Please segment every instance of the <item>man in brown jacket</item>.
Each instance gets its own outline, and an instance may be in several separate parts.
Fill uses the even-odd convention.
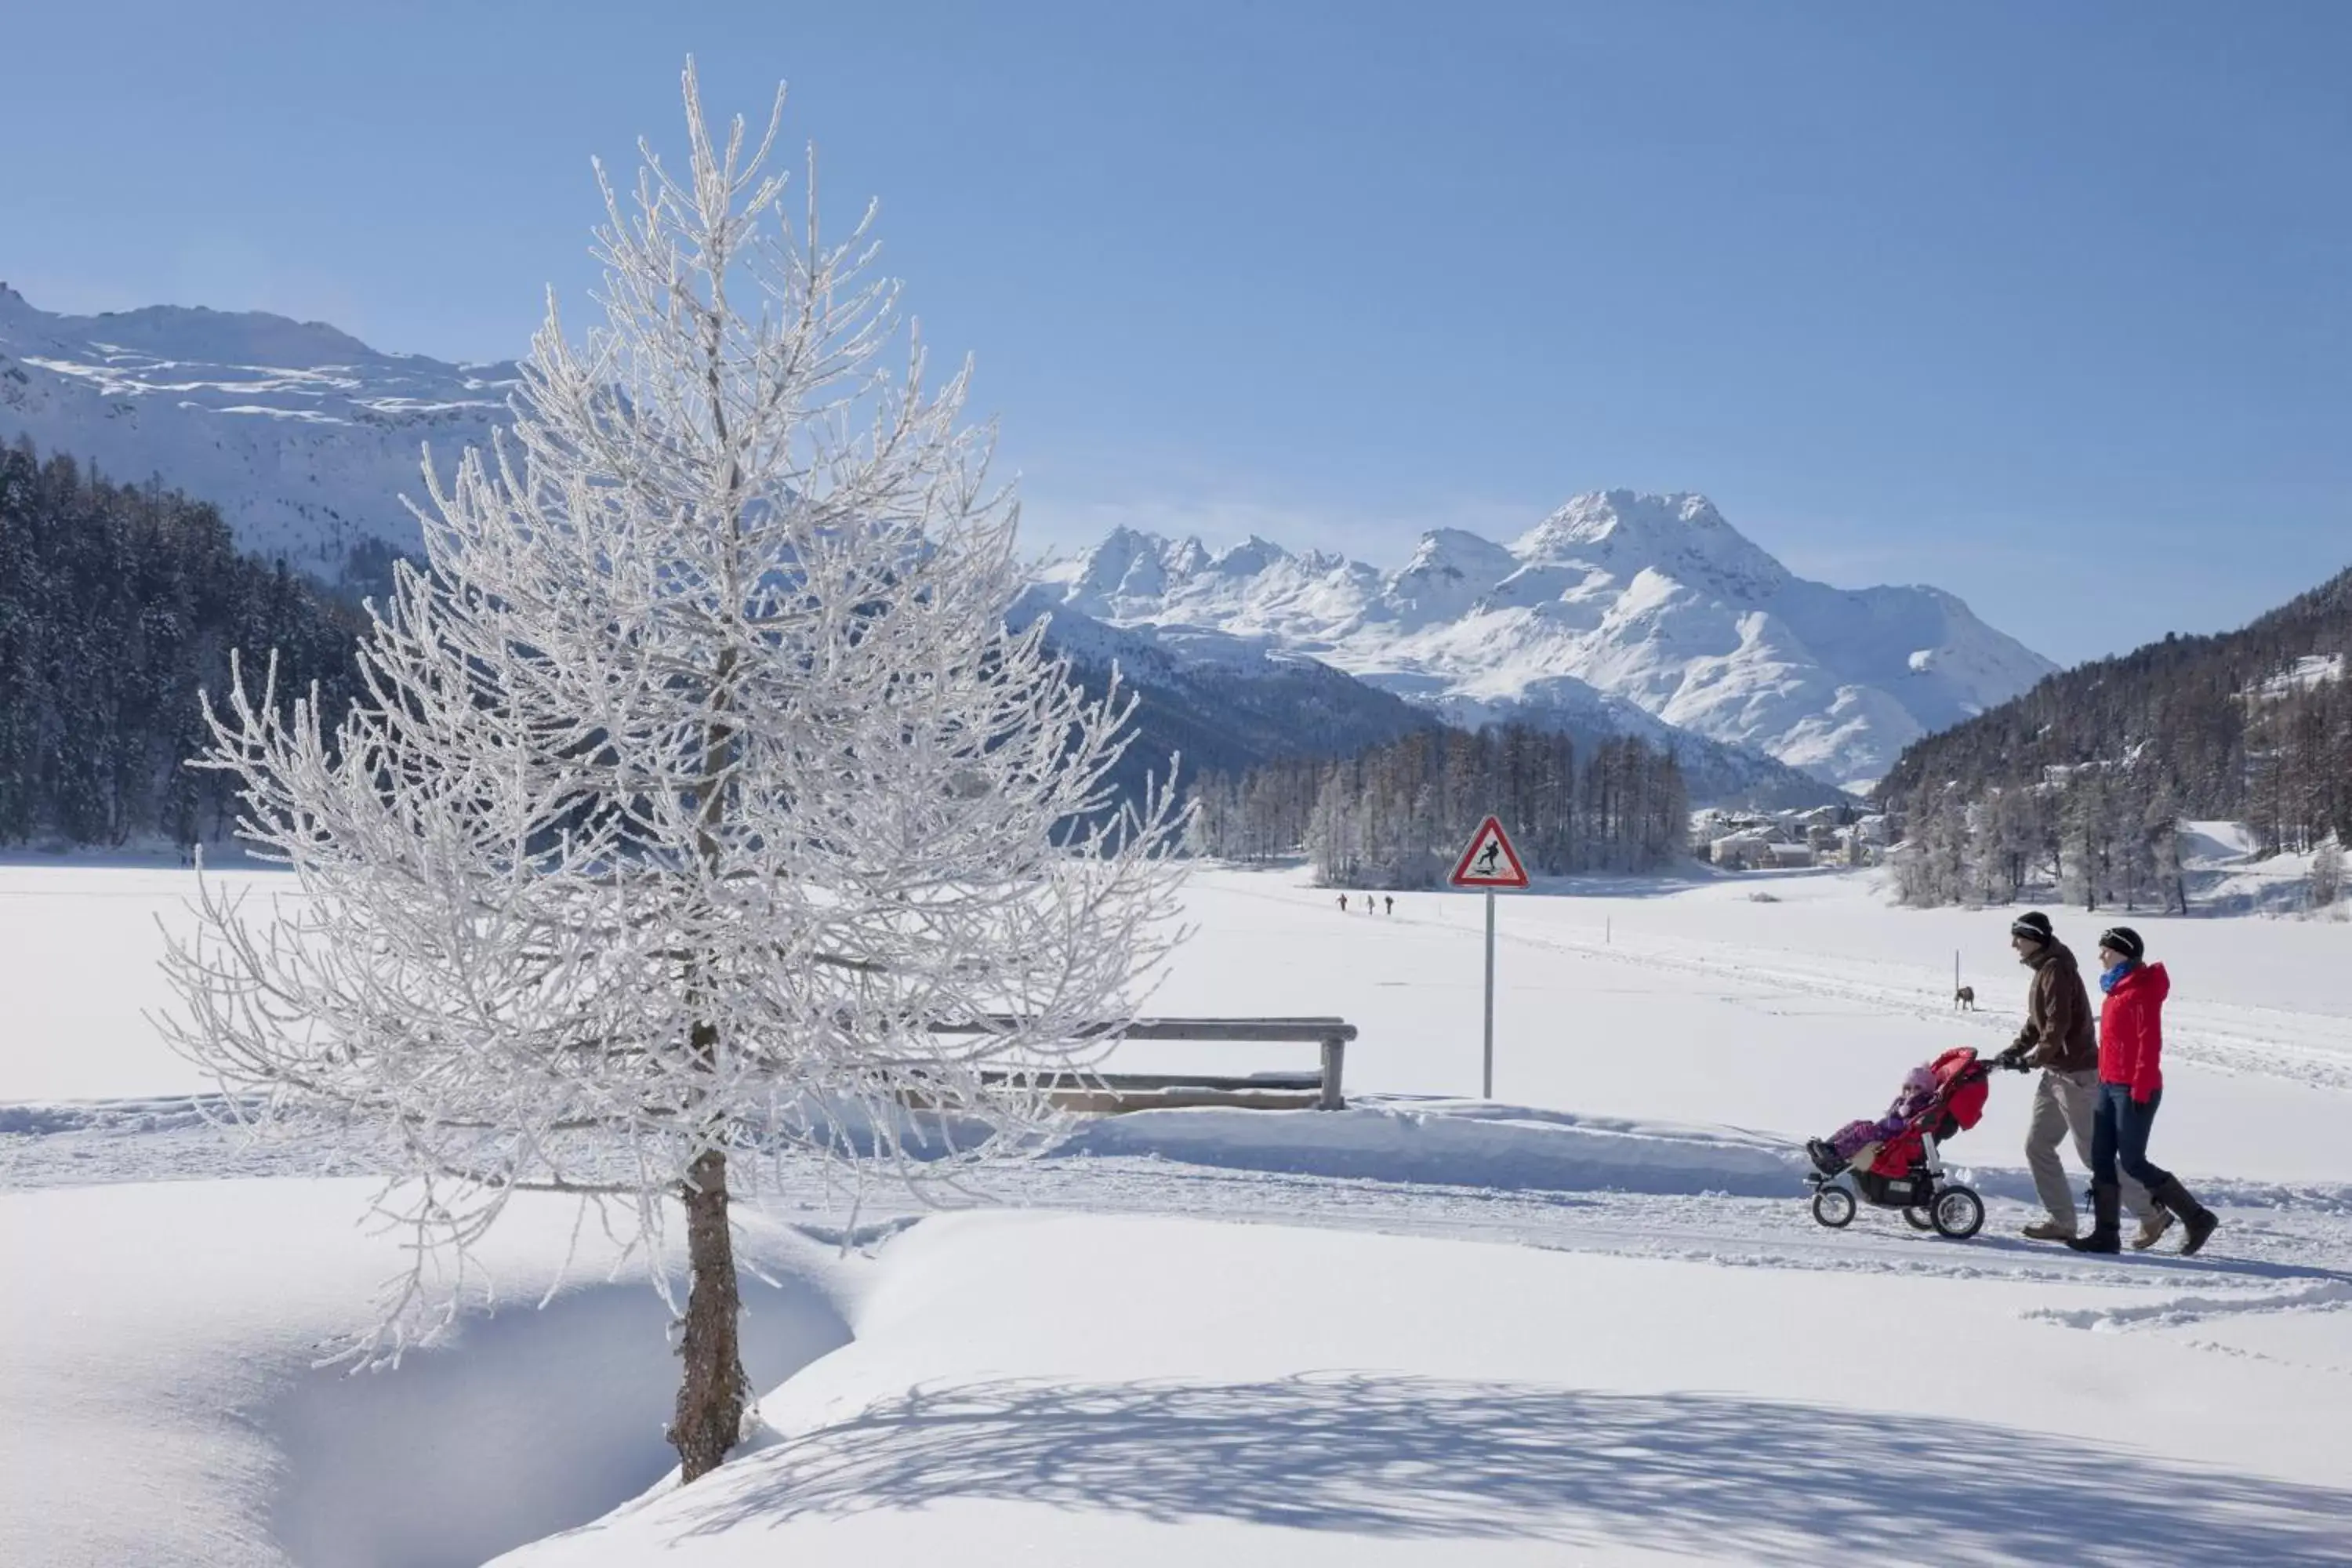
[[[2011,924],[2011,943],[2021,963],[2031,968],[2026,1024],[2000,1059],[2010,1065],[2041,1068],[2024,1151],[2039,1196],[2049,1212],[2048,1219],[2022,1227],[2029,1238],[2060,1241],[2074,1239],[2078,1233],[2076,1203],[2058,1152],[2061,1138],[2071,1136],[2077,1156],[2086,1170],[2092,1165],[2091,1134],[2097,1088],[2097,1053],[2091,1007],[2074,955],[2057,941],[2047,915],[2032,910]],[[2131,1244],[2139,1250],[2151,1246],[2171,1224],[2171,1215],[2150,1199],[2145,1188],[2126,1176],[2122,1181],[2122,1203],[2142,1223]]]

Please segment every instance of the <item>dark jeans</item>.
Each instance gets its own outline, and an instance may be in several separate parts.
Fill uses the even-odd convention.
[[[2095,1182],[2117,1183],[2117,1167],[2151,1190],[2170,1180],[2169,1173],[2151,1163],[2147,1155],[2147,1140],[2163,1095],[2160,1089],[2144,1104],[2133,1100],[2128,1085],[2102,1083],[2099,1087],[2093,1128],[2093,1173]]]

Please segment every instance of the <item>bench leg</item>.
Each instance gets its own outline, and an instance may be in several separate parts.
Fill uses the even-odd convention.
[[[1346,1041],[1337,1038],[1327,1038],[1321,1042],[1322,1081],[1318,1109],[1339,1110],[1346,1108],[1342,1091],[1342,1078]]]

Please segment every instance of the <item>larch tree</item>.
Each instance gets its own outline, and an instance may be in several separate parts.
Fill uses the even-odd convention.
[[[446,486],[425,462],[425,567],[402,569],[359,648],[362,693],[338,725],[239,675],[215,707],[201,765],[230,775],[247,847],[290,869],[295,894],[257,910],[206,882],[196,931],[168,958],[184,1010],[165,1026],[258,1124],[325,1115],[374,1141],[392,1177],[377,1206],[405,1229],[416,1260],[358,1353],[383,1358],[450,1321],[471,1247],[520,1192],[574,1193],[607,1207],[676,1309],[683,1381],[669,1436],[691,1481],[739,1442],[748,1405],[730,1204],[803,1162],[850,1188],[884,1176],[920,1183],[1027,1145],[1055,1121],[1043,1074],[1092,1065],[1171,944],[1181,817],[1164,785],[1121,808],[1108,780],[1129,739],[1131,698],[1087,700],[1031,629],[1010,634],[1003,616],[1021,584],[1013,496],[986,480],[989,436],[961,422],[969,366],[933,391],[863,223],[836,244],[767,168],[784,100],[757,146],[708,131],[690,61],[684,79],[690,161],[676,174],[648,148],[630,200],[597,171],[608,219],[596,232],[604,322],[575,344],[551,305],[523,372],[511,435],[466,456]],[[688,1280],[682,1304],[671,1291],[667,1240],[682,1212]]]
[[[2309,901],[2313,908],[2321,910],[2332,910],[2342,894],[2344,883],[2344,858],[2338,842],[2331,837],[2320,844],[2315,853],[2308,879]]]

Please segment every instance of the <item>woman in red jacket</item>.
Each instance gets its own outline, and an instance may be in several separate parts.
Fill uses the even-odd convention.
[[[2164,965],[2145,963],[2143,939],[2132,929],[2116,926],[2099,938],[2100,987],[2105,995],[2098,1028],[2099,1088],[2093,1129],[2095,1228],[2089,1236],[2067,1243],[2077,1250],[2111,1253],[2119,1251],[2119,1168],[2147,1186],[2152,1199],[2182,1220],[2185,1232],[2181,1253],[2195,1254],[2219,1223],[2171,1174],[2148,1162],[2146,1144],[2163,1093],[2161,1010],[2169,987]]]

